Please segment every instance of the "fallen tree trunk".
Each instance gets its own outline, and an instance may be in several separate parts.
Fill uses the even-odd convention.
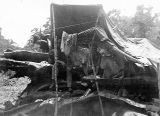
[[[12,77],[9,78],[17,78],[27,76],[31,79],[31,82],[24,91],[23,93],[25,92],[29,93],[33,91],[37,91],[41,88],[48,88],[49,90],[49,85],[51,84],[52,80],[52,65],[47,63],[42,63],[44,62],[38,63],[26,61],[18,61],[10,59],[2,58],[0,58],[0,71],[4,71],[5,72],[9,70],[15,71],[17,73]],[[58,80],[60,83],[66,80],[66,67],[62,66],[63,65],[58,65],[59,72],[58,75]],[[61,84],[64,86],[60,86],[60,89],[62,89],[66,90],[67,88],[67,84]],[[72,80],[76,80],[79,78],[75,78]],[[77,84],[76,85],[72,87],[75,88],[76,88]],[[73,75],[77,77],[76,73],[75,75],[74,73]],[[44,86],[45,85],[47,86]]]
[[[18,51],[4,52],[4,55],[0,56],[2,57],[16,60],[23,61],[30,61],[35,62],[48,61],[49,57],[49,54],[47,53],[33,52],[22,50],[20,50]]]
[[[4,58],[0,58],[0,71],[6,71],[10,69],[11,70],[16,72],[17,73],[13,76],[15,77],[19,78],[18,77],[28,76],[31,80],[32,81],[45,78],[45,79],[50,78],[51,78],[51,73],[52,65],[51,65],[47,63],[39,63],[24,61],[18,61]]]
[[[13,76],[9,78],[17,78],[27,76],[31,79],[31,82],[25,90],[27,93],[31,91],[34,88],[39,89],[35,87],[40,87],[38,86],[39,84],[42,85],[48,83],[48,85],[51,81],[52,69],[52,65],[47,63],[39,63],[24,61],[18,61],[10,59],[2,58],[0,58],[0,71],[4,71],[5,72],[9,70],[15,71],[17,73]]]

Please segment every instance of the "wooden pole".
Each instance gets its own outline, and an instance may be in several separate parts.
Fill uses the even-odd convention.
[[[51,15],[51,34],[52,42],[51,40],[52,44],[51,42],[52,46],[52,49],[54,44],[54,60],[55,62],[52,68],[52,80],[55,80],[56,96],[55,111],[54,115],[57,116],[58,109],[57,105],[59,104],[57,104],[58,100],[58,90],[57,75],[57,71],[58,73],[57,69],[58,71],[57,66],[57,58],[58,60],[57,51],[57,38],[55,32],[55,23],[54,8],[54,4],[51,4],[50,10],[52,11],[50,11]]]
[[[160,64],[158,62],[157,64],[157,68],[158,80],[158,85],[159,95],[159,99],[160,97]]]
[[[52,3],[50,6],[50,13],[51,27],[51,45],[53,50],[54,48],[54,44],[55,30],[55,21],[54,12],[54,8],[52,7],[54,7]]]
[[[99,94],[100,92],[98,83],[96,73],[96,71],[93,60],[93,42],[95,39],[96,32],[95,34],[95,31],[91,42],[90,51],[91,51],[90,54],[91,63],[94,77],[97,90],[98,94],[99,101],[100,105],[101,112],[101,116],[105,116],[104,113],[104,111],[102,101]],[[95,27],[97,26],[98,22],[101,12],[101,10],[100,10],[97,16]]]

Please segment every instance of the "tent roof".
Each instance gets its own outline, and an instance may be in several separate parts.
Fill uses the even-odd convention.
[[[63,30],[64,31],[70,34],[74,33],[78,33],[80,32],[96,26],[97,25],[101,26],[105,31],[107,35],[114,44],[119,48],[123,49],[123,46],[120,45],[118,41],[119,37],[120,38],[124,39],[119,32],[117,28],[116,29],[113,24],[106,15],[103,9],[102,5],[63,5],[51,4],[51,8],[54,9],[50,12],[53,13],[54,13],[54,20],[56,31],[56,35],[58,39],[59,43],[62,35]],[[111,28],[115,28],[116,30],[118,34],[115,34],[112,30]]]
[[[99,11],[103,7],[100,5],[62,5],[52,4],[52,6],[54,10],[55,25],[56,31],[56,36],[59,38],[61,38],[62,32],[64,31],[70,34],[73,33],[78,33],[85,30],[95,26],[95,25]]]
[[[105,37],[109,38],[110,42],[116,46],[118,51],[124,53],[130,57],[130,59],[134,59],[134,61],[136,60],[148,65],[150,65],[150,63],[146,58],[145,60],[137,59],[136,58],[137,55],[133,52],[135,50],[132,50],[132,44],[123,36],[119,30],[106,15],[103,9],[102,5],[62,5],[52,4],[52,6],[54,10],[55,25],[56,31],[56,35],[58,38],[58,40],[60,40],[62,35],[63,30],[64,31],[70,34],[77,33],[82,33],[84,30],[84,33],[93,27],[97,26],[97,25],[103,29],[105,33]]]

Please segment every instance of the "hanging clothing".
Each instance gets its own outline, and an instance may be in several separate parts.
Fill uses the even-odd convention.
[[[75,49],[71,47],[77,46],[76,45],[77,38],[77,34],[69,34],[63,31],[62,36],[61,43],[61,45],[60,49],[61,47],[61,52],[65,52],[64,53],[67,57],[70,53],[71,49]]]
[[[74,51],[72,52],[70,56],[71,58],[72,63],[76,66],[80,66],[85,63],[87,63],[89,56],[90,52],[88,48],[85,48],[79,47]]]

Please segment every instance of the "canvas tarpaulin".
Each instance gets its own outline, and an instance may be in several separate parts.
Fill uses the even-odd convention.
[[[71,54],[73,64],[79,64],[80,66],[80,61],[79,62],[76,60],[80,60],[83,61],[82,65],[83,64],[87,58],[85,57],[88,57],[90,52],[91,52],[87,46],[92,42],[93,36],[95,32],[96,34],[96,35],[94,39],[96,48],[93,52],[93,54],[96,52],[102,57],[99,63],[96,63],[100,60],[98,60],[95,58],[96,60],[94,61],[97,67],[99,65],[100,67],[106,71],[106,72],[105,76],[108,77],[115,75],[121,72],[119,71],[124,69],[127,68],[128,72],[130,67],[130,74],[129,74],[131,77],[131,73],[133,75],[133,73],[138,73],[134,75],[145,74],[150,72],[151,71],[147,72],[147,68],[143,67],[147,65],[147,63],[143,62],[143,59],[142,62],[138,59],[135,58],[121,50],[114,44],[112,42],[108,37],[104,30],[100,27],[93,27],[93,28],[83,31],[79,33],[69,34],[67,35],[68,39],[67,40],[68,44],[65,41],[66,45],[66,47],[62,49],[64,49],[66,50],[68,55]],[[88,49],[89,52],[83,53],[83,51],[79,52],[79,50],[77,50],[77,46],[81,46],[84,49]],[[73,36],[70,35],[76,35],[76,38],[75,38],[69,38]],[[76,44],[77,45],[72,48],[72,44]],[[128,67],[126,67],[126,63],[127,62],[131,65],[127,65]],[[97,57],[97,53],[95,56],[94,54],[93,57]],[[147,76],[145,78],[150,80]],[[135,69],[137,67],[140,69]],[[63,37],[62,36],[62,40],[63,42]],[[77,40],[75,41],[74,39],[75,39]],[[65,31],[64,33],[66,34]],[[69,46],[67,46],[68,45],[69,43]],[[153,80],[155,81],[154,78]],[[125,44],[124,42],[123,44]],[[65,52],[64,50],[63,52]],[[84,58],[85,60],[83,60]]]
[[[72,44],[76,49],[68,49],[67,58],[70,57],[71,66],[79,65],[82,69],[83,66],[87,67],[89,59],[87,59],[87,54],[89,57],[93,56],[93,60],[95,68],[99,67],[106,71],[100,74],[106,74],[100,77],[108,77],[119,78],[127,77],[130,83],[127,84],[132,85],[132,78],[139,82],[139,80],[143,80],[149,84],[154,83],[153,86],[157,86],[155,83],[157,79],[156,71],[152,65],[149,60],[145,59],[145,60],[141,59],[131,52],[129,52],[130,43],[128,41],[121,33],[119,29],[113,24],[104,11],[102,5],[62,5],[52,4],[51,6],[53,14],[54,14],[55,34],[58,40],[59,59],[63,58],[65,57],[61,57],[62,53],[64,55],[61,51],[61,40],[63,32],[67,33],[70,37],[73,37],[72,34],[76,35],[76,41],[69,41],[70,39],[66,40],[71,43],[72,48]],[[133,83],[139,85],[141,84],[135,83]],[[53,42],[52,40],[52,45],[54,45]],[[77,43],[73,45],[72,43]],[[92,63],[89,67],[93,68],[91,67]]]
[[[160,50],[153,46],[155,45],[152,45],[152,42],[146,38],[128,38],[129,47],[127,47],[126,51],[128,51],[128,53],[133,54],[138,57],[145,57],[150,59],[155,62],[159,63],[160,61]]]
[[[73,33],[78,33],[85,30],[95,26],[96,21],[99,10],[103,7],[100,5],[62,5],[52,4],[52,6],[54,10],[55,24],[56,32],[56,36],[60,39],[62,35],[62,32],[65,31],[70,34]]]
[[[52,5],[54,12],[56,35],[58,39],[58,48],[60,48],[60,44],[62,35],[63,30],[64,31],[70,34],[77,33],[83,33],[84,30],[86,33],[91,30],[90,28],[97,26],[97,25],[102,28],[101,30],[99,27],[99,32],[101,35],[105,34],[104,36],[108,38],[112,44],[113,44],[117,47],[117,51],[118,50],[128,57],[130,57],[130,59],[135,60],[138,62],[141,62],[147,65],[151,65],[149,61],[147,59],[143,60],[138,58],[136,60],[136,55],[130,53],[132,53],[133,52],[128,52],[128,48],[130,45],[127,41],[125,37],[121,34],[120,30],[115,26],[107,16],[104,11],[102,5],[62,5],[52,4]],[[87,37],[88,39],[88,36],[92,36],[91,34],[89,35],[88,33]],[[106,33],[101,33],[103,32],[105,32]],[[85,30],[89,29],[88,30],[88,31]],[[127,51],[126,49],[127,47]]]
[[[58,48],[60,53],[60,46],[62,34],[63,31],[69,34],[77,34],[77,38],[80,38],[76,40],[76,45],[83,44],[82,48],[88,42],[92,41],[94,33],[96,33],[98,38],[100,38],[99,42],[102,40],[106,40],[108,41],[105,41],[105,48],[109,47],[108,51],[113,52],[112,54],[114,54],[122,58],[124,59],[122,60],[127,60],[135,63],[139,63],[145,66],[150,65],[151,65],[150,61],[146,59],[144,60],[141,58],[139,58],[135,55],[130,52],[128,52],[128,47],[130,47],[130,43],[128,43],[127,39],[122,35],[120,31],[111,21],[107,16],[104,11],[102,6],[100,5],[62,5],[52,4],[54,14],[55,22],[55,28],[56,32],[55,33],[59,41],[58,42]],[[69,50],[68,53],[66,54],[69,54]]]

